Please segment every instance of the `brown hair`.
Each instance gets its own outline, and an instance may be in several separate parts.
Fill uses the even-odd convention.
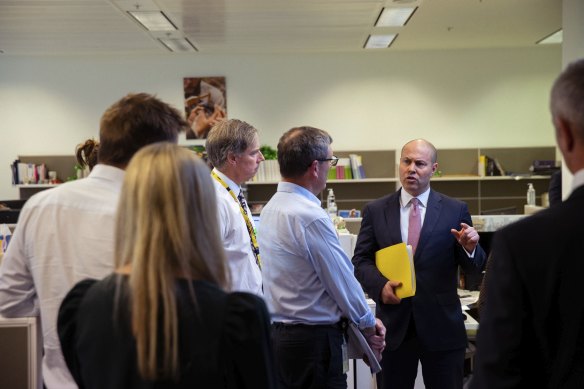
[[[318,159],[323,159],[327,158],[328,147],[332,142],[332,138],[326,131],[307,126],[303,126],[290,129],[282,135],[277,146],[277,153],[280,170],[282,177],[289,178],[295,178],[304,174],[312,162]]]
[[[177,142],[179,132],[186,130],[187,124],[179,111],[153,96],[145,93],[129,94],[118,101],[106,110],[101,119],[100,128],[100,145],[98,155],[98,162],[118,167],[124,168],[135,153],[141,148],[146,145],[162,141]]]
[[[82,168],[89,167],[90,171],[97,163],[97,158],[99,147],[99,143],[94,139],[88,139],[83,143],[76,146],[76,158],[78,163]]]
[[[252,145],[257,133],[257,129],[245,122],[237,119],[222,120],[214,126],[208,134],[206,141],[206,150],[209,162],[215,167],[220,168],[227,162],[228,156],[230,152],[237,155],[243,153]]]

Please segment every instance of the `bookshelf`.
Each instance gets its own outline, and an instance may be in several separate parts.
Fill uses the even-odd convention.
[[[517,214],[523,214],[523,207],[526,202],[527,183],[533,183],[537,197],[536,201],[537,205],[542,205],[541,195],[548,191],[550,177],[546,175],[531,175],[530,168],[534,160],[556,160],[556,147],[550,147],[487,148],[457,149],[438,149],[438,169],[442,175],[432,178],[431,185],[433,189],[452,197],[457,198],[467,203],[471,214],[478,215],[489,213],[512,213],[514,208]],[[478,176],[478,159],[480,155],[485,155],[498,160],[507,173],[512,173],[514,176]]]
[[[335,155],[340,158],[345,158],[352,154],[362,155],[362,163],[367,178],[361,179],[328,179],[326,188],[319,196],[323,205],[326,206],[326,195],[329,188],[333,188],[339,210],[353,209],[361,210],[366,203],[394,191],[398,180],[396,176],[395,161],[395,150],[372,150],[366,151],[353,150],[349,151],[334,151]],[[277,181],[255,181],[247,183],[247,198],[250,205],[267,203],[277,189]]]
[[[536,191],[538,205],[542,204],[541,195],[548,191],[549,176],[531,175],[529,169],[534,160],[556,160],[556,151],[554,146],[544,147],[495,148],[438,149],[438,169],[441,174],[432,178],[431,185],[434,190],[466,202],[472,215],[480,215],[484,213],[511,212],[513,208],[517,214],[522,214],[526,199],[527,183],[533,183]],[[368,202],[393,192],[400,187],[398,174],[399,150],[381,150],[357,151],[335,151],[336,157],[347,157],[351,153],[361,155],[364,168],[367,178],[356,180],[346,180],[328,179],[327,188],[333,188],[339,210],[352,209],[362,210],[363,206]],[[250,204],[265,204],[276,191],[277,181],[247,183],[248,200]],[[480,155],[487,155],[498,160],[502,167],[508,172],[512,172],[515,176],[478,176],[478,161]],[[321,200],[325,206],[327,189],[320,194]]]
[[[33,163],[37,165],[44,163],[47,171],[55,171],[57,174],[57,178],[62,181],[66,181],[68,177],[74,175],[75,171],[74,167],[77,163],[76,157],[73,155],[34,155],[30,156],[17,156],[19,160],[24,163]],[[19,190],[19,199],[28,199],[37,192],[53,187],[59,184],[21,184],[15,185]]]

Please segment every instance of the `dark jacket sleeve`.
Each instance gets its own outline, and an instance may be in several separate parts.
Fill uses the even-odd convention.
[[[85,388],[81,379],[80,365],[75,347],[77,339],[77,316],[78,310],[86,293],[96,281],[88,279],[79,282],[70,290],[61,304],[58,315],[57,326],[59,338],[63,355],[66,363],[70,372],[80,389]]]
[[[269,389],[277,387],[270,331],[270,318],[265,304],[261,298],[248,293],[233,293],[229,295],[227,307],[225,328],[227,341],[227,349],[223,352],[228,355],[230,360],[230,374],[228,387],[246,389],[264,388]]]
[[[375,252],[380,249],[375,233],[372,220],[375,215],[375,211],[371,209],[370,205],[366,205],[363,210],[363,215],[361,227],[358,236],[352,261],[354,268],[355,277],[361,284],[367,295],[379,304],[382,289],[389,280],[380,273],[375,264]]]

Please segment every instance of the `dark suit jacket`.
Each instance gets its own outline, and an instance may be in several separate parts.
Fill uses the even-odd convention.
[[[375,251],[402,242],[400,224],[400,191],[381,198],[366,205],[363,211],[363,219],[354,254],[353,261],[356,277],[361,283],[369,297],[375,301],[377,314],[387,328],[386,342],[388,350],[394,350],[402,343],[408,327],[409,319],[413,314],[418,336],[423,346],[432,351],[449,350],[466,347],[467,342],[463,316],[457,292],[457,269],[459,264],[466,272],[481,271],[484,265],[486,255],[481,246],[477,246],[474,258],[470,258],[451,233],[452,228],[459,230],[461,221],[472,226],[471,218],[465,203],[431,190],[418,245],[414,258],[414,263],[416,274],[416,293],[414,297],[402,299],[400,304],[395,305],[383,304],[380,299],[382,289],[388,280],[378,270],[375,265]]]
[[[481,316],[477,341],[477,354],[472,388],[584,388],[584,300],[582,296],[584,268],[584,189],[582,185],[568,199],[555,207],[545,210],[499,230],[494,237],[488,271],[488,282],[484,291],[487,296]]]

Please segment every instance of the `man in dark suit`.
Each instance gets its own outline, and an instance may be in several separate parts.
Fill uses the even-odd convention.
[[[355,274],[367,293],[377,304],[377,315],[387,328],[386,339],[386,348],[382,356],[382,372],[378,377],[379,387],[385,389],[413,388],[417,373],[418,361],[421,361],[425,386],[429,389],[451,389],[462,388],[463,378],[464,355],[467,342],[463,316],[457,292],[457,271],[460,264],[466,273],[482,271],[486,258],[485,253],[478,244],[479,236],[473,227],[467,205],[430,189],[430,180],[438,165],[436,149],[430,142],[422,139],[410,141],[402,148],[399,171],[402,188],[395,193],[385,196],[366,205],[353,259]],[[414,248],[414,262],[416,274],[416,293],[414,297],[401,299],[394,295],[402,280],[389,280],[381,274],[375,265],[375,251],[401,242],[407,242]]]
[[[568,66],[555,82],[551,94],[551,110],[557,143],[568,169],[574,174],[571,195],[561,204],[533,215],[498,231],[494,239],[488,269],[488,283],[483,291],[487,298],[482,312],[477,341],[477,352],[475,373],[471,385],[472,389],[523,388],[584,388],[584,300],[581,296],[584,268],[584,230],[582,218],[584,214],[584,60],[580,60]]]

